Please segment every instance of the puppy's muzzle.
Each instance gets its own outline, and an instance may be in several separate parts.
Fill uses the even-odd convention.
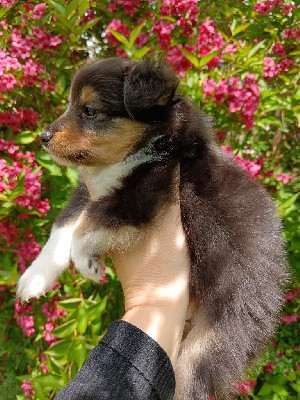
[[[52,136],[53,136],[51,132],[47,131],[43,131],[39,136],[40,136],[40,138],[44,144],[46,144],[51,140]]]

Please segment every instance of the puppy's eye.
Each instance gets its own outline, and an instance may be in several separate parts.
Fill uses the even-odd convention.
[[[92,117],[96,115],[97,112],[94,108],[89,106],[85,106],[84,109],[84,115],[89,116],[87,117]]]

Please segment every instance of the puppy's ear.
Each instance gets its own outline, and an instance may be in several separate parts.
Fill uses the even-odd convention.
[[[161,61],[153,61],[147,58],[140,63],[130,62],[126,65],[124,73],[124,102],[126,110],[132,118],[151,119],[151,114],[158,113],[159,114],[172,100],[175,94],[179,81],[177,77],[167,65]]]

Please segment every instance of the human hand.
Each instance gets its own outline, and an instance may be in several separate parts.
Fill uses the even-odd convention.
[[[180,210],[179,204],[175,203],[164,210],[157,220],[141,236],[137,242],[124,252],[114,252],[110,254],[123,288],[125,299],[125,308],[126,312],[123,319],[143,330],[163,347],[173,363],[176,359],[182,335],[189,299],[189,258],[185,242],[185,238],[181,223]]]

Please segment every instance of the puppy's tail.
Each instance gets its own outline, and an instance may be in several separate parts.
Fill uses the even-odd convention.
[[[182,222],[185,231],[191,259],[190,292],[195,308],[191,329],[182,344],[176,368],[176,400],[209,400],[212,395],[218,400],[233,398],[235,393],[235,383],[242,379],[246,370],[257,358],[277,326],[278,316],[282,303],[282,287],[288,276],[284,258],[283,240],[280,233],[281,225],[277,218],[273,202],[261,187],[247,176],[235,163],[224,156],[219,155],[208,160],[204,158],[181,168],[180,197]]]
[[[242,380],[247,366],[251,365],[267,340],[273,332],[274,321],[267,317],[266,326],[263,321],[259,322],[261,309],[257,311],[257,315],[250,313],[247,305],[238,317],[228,306],[228,312],[218,321],[213,322],[203,309],[195,316],[193,321],[194,325],[182,343],[175,370],[176,380],[176,387],[175,400],[190,400],[233,399],[236,395],[236,383]]]

